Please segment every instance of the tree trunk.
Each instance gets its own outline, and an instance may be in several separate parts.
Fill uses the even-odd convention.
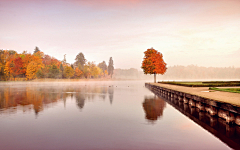
[[[154,73],[154,83],[156,83],[156,73]]]

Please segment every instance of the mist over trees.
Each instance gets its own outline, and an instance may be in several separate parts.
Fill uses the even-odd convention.
[[[167,72],[163,75],[156,76],[158,80],[240,80],[240,68],[230,67],[202,67],[194,65],[191,65],[187,66],[169,66]],[[153,75],[145,75],[143,72],[133,68],[129,68],[131,69],[115,69],[114,72],[113,78],[120,79],[152,79]]]
[[[114,69],[113,60],[110,56],[108,67],[105,61],[103,61],[98,64],[92,61],[87,61],[83,53],[80,52],[76,57],[74,64],[68,64],[66,58],[65,54],[63,60],[59,60],[40,51],[32,54],[25,51],[18,53],[13,50],[0,50],[0,80],[4,81],[15,80],[21,80],[19,81],[46,78],[53,78],[57,79],[68,78],[74,79],[89,78],[104,78],[125,79],[151,79],[154,77],[151,75],[144,75],[143,71],[134,68],[126,69]],[[230,67],[202,67],[194,65],[187,66],[168,66],[167,72],[163,75],[158,75],[157,78],[159,80],[240,80],[240,68]]]
[[[194,65],[191,65],[187,66],[175,66],[169,67],[167,72],[163,77],[162,75],[162,79],[170,80],[171,79],[179,80],[190,79],[240,79],[240,68],[230,67],[202,67]]]
[[[29,53],[26,51],[19,53],[13,50],[0,50],[0,80],[9,81],[19,80],[20,81],[45,78],[52,78],[59,79],[64,78],[68,79],[93,78],[110,78],[112,75],[114,70],[112,56],[110,59],[110,66],[106,65],[105,61],[101,62],[97,66],[94,61],[87,61],[83,53],[81,52],[76,56],[74,64],[68,64],[66,58],[66,54],[64,55],[64,59],[61,61],[55,58],[43,53],[37,46],[34,50],[33,54]],[[111,75],[108,75],[108,68],[110,68]]]
[[[98,64],[98,67],[102,69],[104,74],[105,75],[103,76],[108,75],[108,66],[107,66],[105,61],[103,61],[103,62]]]
[[[113,78],[120,79],[143,79],[145,75],[144,75],[142,71],[138,71],[137,69],[133,68],[128,69],[124,69],[116,68],[118,69],[114,69],[114,71]]]

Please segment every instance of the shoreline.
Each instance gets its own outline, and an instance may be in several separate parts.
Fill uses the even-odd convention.
[[[169,85],[167,86],[163,84],[150,83],[146,83],[145,86],[151,91],[157,95],[159,95],[170,100],[170,101],[174,102],[179,105],[186,105],[192,108],[197,108],[199,113],[202,112],[207,112],[209,115],[218,117],[224,119],[227,124],[236,124],[240,127],[240,100],[239,93],[217,92],[203,92],[204,88],[200,87],[201,88],[196,88],[184,87],[173,85]]]
[[[32,84],[36,85],[37,84],[54,83],[54,84],[57,83],[77,83],[92,82],[96,82],[94,81],[98,82],[111,81],[147,81],[143,79],[114,79],[106,78],[102,78],[100,79],[36,79],[28,81],[0,81],[0,86],[9,85],[27,85]]]
[[[240,94],[238,93],[222,92],[223,91],[208,92],[206,91],[209,91],[209,87],[186,87],[175,85],[166,84],[154,83],[150,83],[150,84],[166,88],[181,92],[187,93],[190,94],[195,95],[209,99],[212,99],[219,102],[223,102],[232,104],[236,106],[240,107]],[[235,86],[234,88],[236,88]]]

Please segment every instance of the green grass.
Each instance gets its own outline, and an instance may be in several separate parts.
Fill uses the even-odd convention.
[[[240,93],[240,88],[220,88],[210,87],[209,90],[223,91],[226,92],[239,93]]]
[[[167,81],[169,82],[157,82],[159,83],[168,84],[177,85],[191,87],[217,87],[232,86],[240,86],[240,81],[220,81],[204,82],[171,82]]]
[[[203,85],[203,83],[201,82],[178,82],[179,84],[190,85]]]

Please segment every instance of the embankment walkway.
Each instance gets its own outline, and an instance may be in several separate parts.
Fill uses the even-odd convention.
[[[159,86],[165,88],[170,89],[181,92],[187,93],[193,95],[195,95],[206,98],[221,102],[228,103],[238,107],[240,107],[240,94],[238,93],[223,92],[221,91],[208,92],[209,90],[209,88],[207,87],[187,87],[175,85],[166,84],[158,83],[148,83],[157,86]],[[238,87],[234,87],[236,88],[240,88],[239,85]],[[227,88],[229,88],[228,86]]]

